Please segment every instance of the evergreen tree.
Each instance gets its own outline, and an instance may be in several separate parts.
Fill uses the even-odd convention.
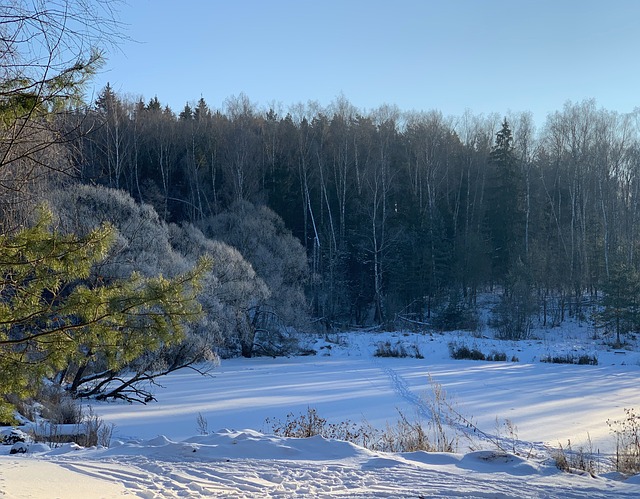
[[[180,112],[179,116],[179,120],[182,121],[189,121],[193,119],[193,111],[191,107],[190,107],[188,103],[186,103],[183,109],[184,110]]]
[[[489,157],[489,165],[493,168],[492,172],[493,176],[489,189],[489,205],[487,209],[487,228],[491,243],[491,259],[494,279],[500,282],[504,282],[510,269],[521,255],[521,248],[523,224],[523,218],[522,197],[523,193],[521,176],[513,149],[513,138],[509,125],[505,119],[500,130],[496,135],[496,140]]]
[[[616,336],[616,346],[622,345],[622,335],[636,329],[640,323],[640,274],[633,268],[625,264],[618,264],[613,267],[609,277],[603,285],[604,297],[602,301],[602,310],[595,316],[596,324],[610,332],[615,330]]]
[[[106,225],[81,237],[60,235],[50,228],[51,214],[44,210],[37,224],[11,235],[0,235],[0,350],[0,419],[6,421],[12,407],[5,401],[8,395],[27,396],[33,393],[44,377],[51,376],[73,363],[79,365],[98,355],[103,358],[108,369],[117,369],[144,353],[174,342],[181,338],[185,321],[195,319],[199,313],[195,285],[206,264],[173,279],[159,277],[145,278],[135,273],[129,278],[105,284],[99,280],[88,281],[92,267],[106,255],[114,240],[113,230]]]

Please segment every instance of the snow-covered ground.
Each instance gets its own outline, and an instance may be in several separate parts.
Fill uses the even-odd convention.
[[[319,340],[309,337],[309,344],[318,352],[316,356],[224,360],[207,378],[188,370],[163,379],[155,391],[158,401],[144,406],[119,403],[93,404],[94,411],[115,426],[111,448],[79,449],[70,443],[54,450],[9,456],[7,445],[0,459],[0,492],[11,498],[41,497],[80,498],[131,496],[149,498],[182,497],[617,497],[640,497],[640,475],[624,480],[608,469],[615,442],[606,421],[623,419],[625,408],[640,408],[640,354],[637,349],[614,350],[601,340],[593,340],[590,328],[575,326],[535,333],[535,339],[519,342],[504,342],[463,333],[434,334],[353,332],[333,335]],[[382,429],[397,422],[400,412],[410,419],[428,423],[434,405],[453,419],[454,430],[465,430],[471,438],[458,433],[456,454],[374,452],[345,442],[317,437],[298,439],[273,436],[274,421],[286,421],[287,414],[302,415],[313,409],[330,424],[348,420]],[[558,471],[552,458],[554,448],[570,446],[574,451],[581,447],[597,460],[596,476]],[[476,348],[486,354],[500,352],[519,361],[493,362],[450,359],[450,343]],[[596,356],[599,365],[544,364],[539,360],[548,355]],[[393,349],[402,344],[406,352],[424,358],[383,358],[372,355],[379,345],[388,343]],[[436,404],[433,392],[441,387],[445,394]]]

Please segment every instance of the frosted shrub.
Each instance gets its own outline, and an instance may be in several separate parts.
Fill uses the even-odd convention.
[[[102,278],[127,278],[134,270],[148,277],[160,274],[171,276],[186,270],[186,264],[176,252],[172,251],[167,225],[161,220],[153,207],[147,204],[139,204],[126,192],[100,186],[72,185],[56,192],[49,201],[58,220],[59,228],[66,233],[84,234],[104,223],[108,223],[116,229],[116,239],[107,258],[93,269]]]

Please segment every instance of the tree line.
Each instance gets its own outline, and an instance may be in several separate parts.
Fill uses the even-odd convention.
[[[407,320],[425,321],[436,311],[473,305],[480,290],[501,289],[509,297],[523,285],[545,322],[560,322],[566,313],[582,313],[584,295],[596,295],[616,264],[636,266],[639,174],[640,170],[638,112],[623,114],[598,108],[594,100],[566,104],[563,109],[550,114],[538,130],[530,114],[444,117],[439,111],[404,113],[389,105],[364,113],[340,96],[325,109],[315,104],[293,106],[287,111],[259,108],[244,95],[228,98],[220,110],[214,110],[202,99],[176,113],[155,97],[147,102],[120,97],[107,84],[90,110],[76,114],[70,123],[88,128],[76,146],[75,162],[83,181],[125,190],[137,201],[152,204],[165,221],[199,224],[243,201],[270,207],[305,247],[312,274],[307,291],[313,316],[328,326],[378,324]]]

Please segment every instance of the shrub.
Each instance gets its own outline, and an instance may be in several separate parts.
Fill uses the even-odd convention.
[[[450,331],[461,330],[474,331],[478,329],[480,323],[477,313],[459,300],[451,300],[448,304],[446,308],[432,319],[431,324],[437,331]]]
[[[206,418],[201,414],[203,413],[198,413],[196,420],[197,425],[198,429],[198,434],[203,435],[208,435],[209,433],[208,426],[208,422]]]
[[[63,425],[56,422],[43,420],[43,421],[31,428],[30,435],[33,441],[46,443],[52,446],[68,442],[74,442],[83,447],[100,446],[108,447],[110,443],[113,432],[114,425],[105,423],[105,421],[94,413],[91,407],[86,414],[80,410],[81,418],[77,423]]]
[[[77,443],[85,447],[94,446],[100,446],[109,447],[113,432],[114,426],[113,424],[108,424],[101,418],[94,413],[92,408],[90,407],[88,412],[84,415],[82,425],[84,428],[84,439],[79,440]]]
[[[83,418],[81,405],[67,392],[61,387],[55,384],[49,384],[41,387],[36,396],[38,403],[41,404],[40,409],[40,417],[54,424],[80,424]]]
[[[487,356],[486,360],[491,361],[503,361],[503,362],[507,360],[507,356],[506,353],[493,351],[492,353]]]
[[[404,358],[408,357],[419,358],[419,359],[424,358],[418,349],[417,345],[413,345],[412,348],[415,351],[412,353],[408,352],[404,345],[398,343],[392,346],[389,340],[385,342],[379,342],[374,353],[374,356],[379,357],[385,357]]]
[[[12,445],[19,442],[25,442],[29,436],[21,430],[16,428],[10,428],[0,432],[0,444],[5,445]]]
[[[588,442],[589,446],[587,451],[581,446],[576,452],[572,448],[570,439],[568,442],[566,448],[560,444],[553,454],[556,466],[559,470],[569,473],[573,473],[577,470],[578,471],[589,473],[590,475],[595,476],[597,468],[597,461],[593,453],[591,440],[589,437]]]
[[[606,420],[611,432],[615,435],[616,441],[616,450],[614,458],[612,459],[614,467],[618,472],[630,475],[640,473],[640,415],[636,414],[634,409],[624,408],[625,416],[622,420]]]
[[[293,413],[287,414],[285,421],[266,419],[265,423],[272,425],[273,433],[277,436],[292,438],[305,438],[323,434],[327,420],[318,416],[316,409],[308,408],[306,413],[296,417]]]
[[[591,356],[584,354],[579,356],[567,354],[562,356],[560,355],[553,356],[549,355],[540,359],[540,361],[546,363],[565,364],[588,365],[598,365],[598,360],[596,355]]]
[[[465,345],[458,346],[453,343],[449,345],[450,353],[451,358],[458,360],[468,359],[469,360],[486,360],[486,356],[482,352],[476,348],[471,349]]]
[[[472,360],[501,361],[507,361],[507,356],[505,352],[492,351],[490,354],[486,355],[477,348],[470,348],[465,345],[459,346],[454,343],[449,343],[449,349],[451,358],[458,360],[464,360],[462,359]],[[518,358],[512,355],[511,362],[518,362]]]
[[[387,425],[386,430],[378,430],[365,421],[359,424],[348,420],[337,423],[328,423],[326,419],[319,416],[315,409],[308,408],[306,413],[296,416],[292,413],[287,414],[285,421],[267,418],[264,423],[271,425],[273,434],[277,436],[291,438],[306,438],[319,435],[325,438],[336,439],[353,443],[374,451],[395,452],[409,452],[421,450],[431,452],[454,452],[456,448],[456,440],[445,435],[443,422],[438,419],[425,427],[419,420],[411,421],[399,410],[399,419],[395,425]]]
[[[455,444],[453,440],[449,441],[448,437],[441,441],[436,438],[436,430],[433,424],[428,425],[426,431],[423,424],[419,420],[411,421],[399,410],[399,418],[395,426],[388,425],[385,431],[380,436],[381,448],[375,450],[382,450],[388,452],[413,452],[417,451],[434,452],[455,452]],[[442,441],[445,445],[437,445]]]

